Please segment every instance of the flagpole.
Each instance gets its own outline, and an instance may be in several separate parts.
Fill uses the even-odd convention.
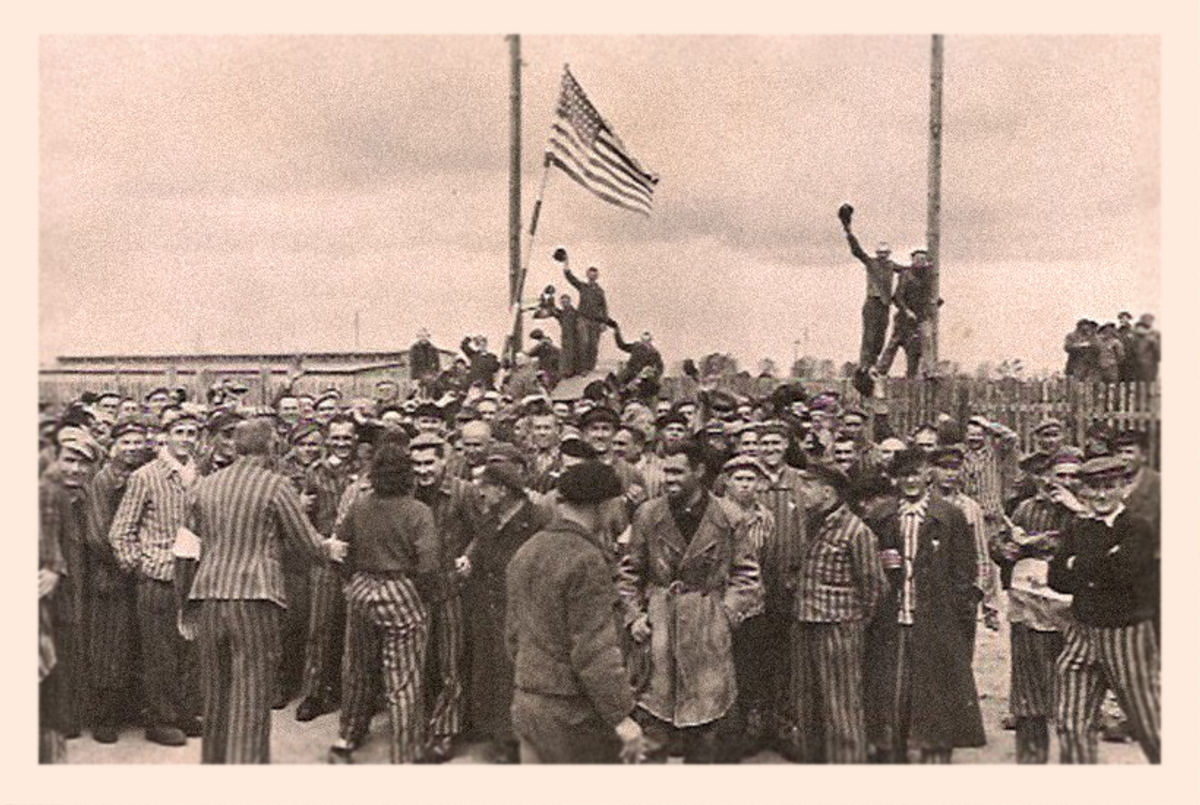
[[[518,310],[513,332],[512,347],[513,354],[520,350],[521,342],[520,292],[519,287],[521,280],[520,250],[521,208],[521,78],[520,35],[507,35],[510,53],[510,164],[509,187],[509,266],[510,304],[515,304]]]
[[[927,246],[930,263],[932,299],[928,340],[923,346],[924,377],[936,376],[938,363],[940,288],[940,234],[942,123],[943,51],[943,36],[934,34],[932,38],[930,90],[929,150],[927,216]]]
[[[543,174],[532,212],[528,239],[526,245],[526,254],[514,285],[514,295],[512,301],[514,317],[514,322],[512,340],[512,349],[513,355],[521,350],[522,326],[523,314],[522,299],[526,280],[531,260],[544,193],[547,186],[550,173],[550,164],[545,160]]]

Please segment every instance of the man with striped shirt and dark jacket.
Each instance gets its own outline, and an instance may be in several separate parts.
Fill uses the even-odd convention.
[[[1081,493],[1091,512],[1071,522],[1049,567],[1049,587],[1072,596],[1071,613],[1075,622],[1067,628],[1065,646],[1056,663],[1055,708],[1062,763],[1097,763],[1098,759],[1095,725],[1106,687],[1112,688],[1137,740],[1150,763],[1160,763],[1160,658],[1155,623],[1160,611],[1160,533],[1149,519],[1127,508],[1123,499],[1128,481],[1128,464],[1117,456],[1103,456],[1089,460],[1079,472],[1085,486]]]
[[[283,541],[289,542],[315,562],[338,555],[339,542],[323,540],[305,516],[300,498],[286,477],[270,468],[275,434],[270,421],[257,419],[238,424],[235,435],[238,458],[229,468],[199,481],[189,506],[188,529],[197,539],[192,551],[180,550],[181,556],[199,552],[199,562],[187,596],[190,602],[201,602],[197,612],[190,604],[184,618],[196,621],[201,660],[204,707],[202,758],[203,763],[269,763],[272,692],[278,667],[282,619],[287,603],[281,559]]]
[[[183,746],[188,734],[199,737],[196,665],[193,653],[178,631],[176,595],[173,586],[175,567],[173,548],[180,528],[185,522],[188,492],[198,475],[193,457],[198,445],[199,423],[194,414],[168,408],[162,419],[167,442],[156,458],[132,474],[108,535],[120,569],[137,576],[137,614],[141,651],[142,682],[148,713],[147,740],[167,746]]]
[[[805,501],[809,536],[801,554],[796,600],[794,683],[803,762],[866,763],[867,757],[863,670],[866,626],[875,613],[887,587],[877,540],[872,531],[845,504],[851,480],[833,465],[815,464],[805,471]]]

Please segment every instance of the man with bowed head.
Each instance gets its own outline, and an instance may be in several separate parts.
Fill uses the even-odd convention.
[[[620,610],[613,580],[615,570],[606,538],[602,533],[601,504],[621,495],[621,483],[612,467],[592,459],[569,467],[558,481],[559,518],[519,548],[508,568],[506,645],[514,666],[513,727],[519,739],[521,763],[593,763],[636,762],[642,754],[642,729],[632,717],[635,705],[629,675],[622,659]]]

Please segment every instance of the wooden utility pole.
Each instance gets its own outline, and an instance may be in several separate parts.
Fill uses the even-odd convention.
[[[506,36],[509,43],[511,79],[510,88],[510,165],[509,188],[509,252],[510,274],[510,306],[516,306],[517,310],[512,338],[511,351],[512,356],[522,348],[522,315],[520,311],[521,277],[520,233],[521,227],[521,75],[520,36],[515,34]]]
[[[940,282],[940,226],[943,60],[943,36],[934,34],[932,38],[930,89],[930,123],[928,196],[927,205],[927,246],[932,275],[931,290],[933,302],[927,341],[923,346],[924,377],[936,376],[938,363]]]

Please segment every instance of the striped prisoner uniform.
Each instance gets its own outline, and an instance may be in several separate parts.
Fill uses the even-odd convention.
[[[270,469],[268,456],[243,456],[230,467],[198,482],[189,514],[189,527],[200,539],[200,559],[188,598],[200,602],[198,641],[200,647],[204,706],[202,763],[269,763],[271,710],[278,667],[283,610],[288,606],[281,558],[284,540],[316,562],[324,556],[321,537],[306,519],[297,493],[286,477]]]
[[[963,514],[971,530],[976,548],[977,564],[977,577],[976,586],[982,594],[982,605],[985,611],[999,612],[999,599],[1002,593],[997,570],[991,558],[989,546],[990,536],[983,509],[981,505],[960,490],[953,494],[943,496],[945,500],[958,508]]]
[[[132,471],[113,461],[99,471],[91,483],[87,537],[89,579],[87,595],[88,605],[88,658],[91,674],[95,725],[114,727],[120,722],[120,710],[134,692],[136,662],[139,649],[137,636],[136,587],[133,578],[119,568],[108,535]]]
[[[816,531],[806,542],[801,556],[796,596],[795,653],[795,684],[798,720],[802,733],[802,757],[805,762],[866,763],[867,757],[863,670],[866,626],[875,613],[887,587],[875,534],[843,503],[824,515]]]
[[[323,563],[311,567],[309,579],[310,606],[303,687],[303,697],[326,701],[336,700],[341,688],[341,669],[346,621],[343,581],[334,569]],[[323,460],[306,469],[304,489],[317,498],[310,518],[318,533],[326,538],[334,533],[343,495],[353,480],[348,464],[331,465],[328,460]]]
[[[1075,622],[1066,629],[1066,644],[1056,663],[1055,710],[1062,763],[1097,763],[1098,756],[1094,726],[1106,688],[1114,692],[1133,733],[1150,763],[1160,763],[1160,661],[1157,635],[1154,625],[1159,609],[1160,534],[1150,521],[1121,507],[1106,518],[1080,517],[1066,530],[1062,544],[1049,565],[1049,584],[1054,590],[1073,595],[1071,613]]]
[[[88,489],[67,487],[48,473],[39,483],[39,540],[53,546],[62,560],[56,563],[59,579],[50,603],[53,640],[57,663],[53,673],[54,679],[48,689],[53,689],[59,730],[68,736],[77,736],[87,715],[88,678],[85,652],[86,640],[83,618],[86,569],[84,548],[88,513]]]
[[[1011,655],[1010,709],[1016,720],[1016,751],[1018,764],[1047,763],[1049,759],[1049,719],[1053,712],[1055,663],[1064,645],[1063,631],[1069,622],[1069,598],[1054,594],[1039,594],[1049,562],[1059,544],[1061,537],[1049,537],[1030,542],[1027,538],[1015,563],[1005,559],[1003,553],[1007,546],[1016,544],[1012,534],[1006,530],[993,538],[991,550],[1005,577],[1013,578],[1015,564],[1021,568],[1016,575],[1017,588],[1009,591],[1009,611]],[[1057,531],[1061,534],[1075,519],[1074,512],[1042,495],[1022,500],[1012,515],[1013,524],[1031,536]]]
[[[60,678],[55,640],[55,599],[61,589],[57,584],[55,589],[38,601],[39,670],[38,700],[39,704],[39,725],[38,762],[42,764],[65,763],[67,759],[65,737],[66,721],[69,717],[66,698],[60,692],[58,682]],[[39,570],[58,574],[60,584],[67,569],[65,559],[61,550],[59,529],[53,516],[49,521],[45,517],[48,511],[44,478],[39,485],[39,503],[43,515],[39,519]]]
[[[427,603],[431,619],[431,642],[426,677],[426,690],[429,709],[429,735],[435,739],[455,736],[463,730],[463,677],[466,627],[460,586],[455,571],[455,561],[475,538],[482,515],[481,506],[474,485],[445,475],[439,482],[429,488],[417,487],[416,498],[432,508],[439,550],[440,584]]]
[[[765,611],[754,627],[759,633],[760,673],[769,689],[773,705],[770,712],[765,714],[780,737],[796,735],[795,692],[792,688],[795,676],[792,625],[794,618],[794,591],[801,553],[805,540],[805,522],[801,476],[795,468],[784,465],[777,475],[771,474],[760,492],[760,501],[772,515],[775,528],[761,550],[760,563],[765,594]]]
[[[140,658],[143,688],[150,726],[176,726],[193,717],[198,709],[198,668],[194,652],[179,633],[177,623],[178,607],[174,590],[175,560],[173,549],[179,528],[185,523],[188,490],[194,478],[194,468],[182,465],[163,450],[158,457],[131,474],[109,532],[109,538],[119,567],[137,575],[136,606],[141,652]]]
[[[428,595],[436,589],[439,566],[437,534],[431,509],[408,496],[382,497],[373,492],[358,498],[338,527],[339,537],[349,543],[346,567],[352,575],[346,589],[347,611],[347,688],[357,684],[359,676],[372,676],[377,663],[369,653],[377,642],[381,649],[384,689],[392,725],[391,757],[392,763],[412,763],[421,757],[425,724],[422,694],[428,633],[428,612],[417,589],[419,585]]]

